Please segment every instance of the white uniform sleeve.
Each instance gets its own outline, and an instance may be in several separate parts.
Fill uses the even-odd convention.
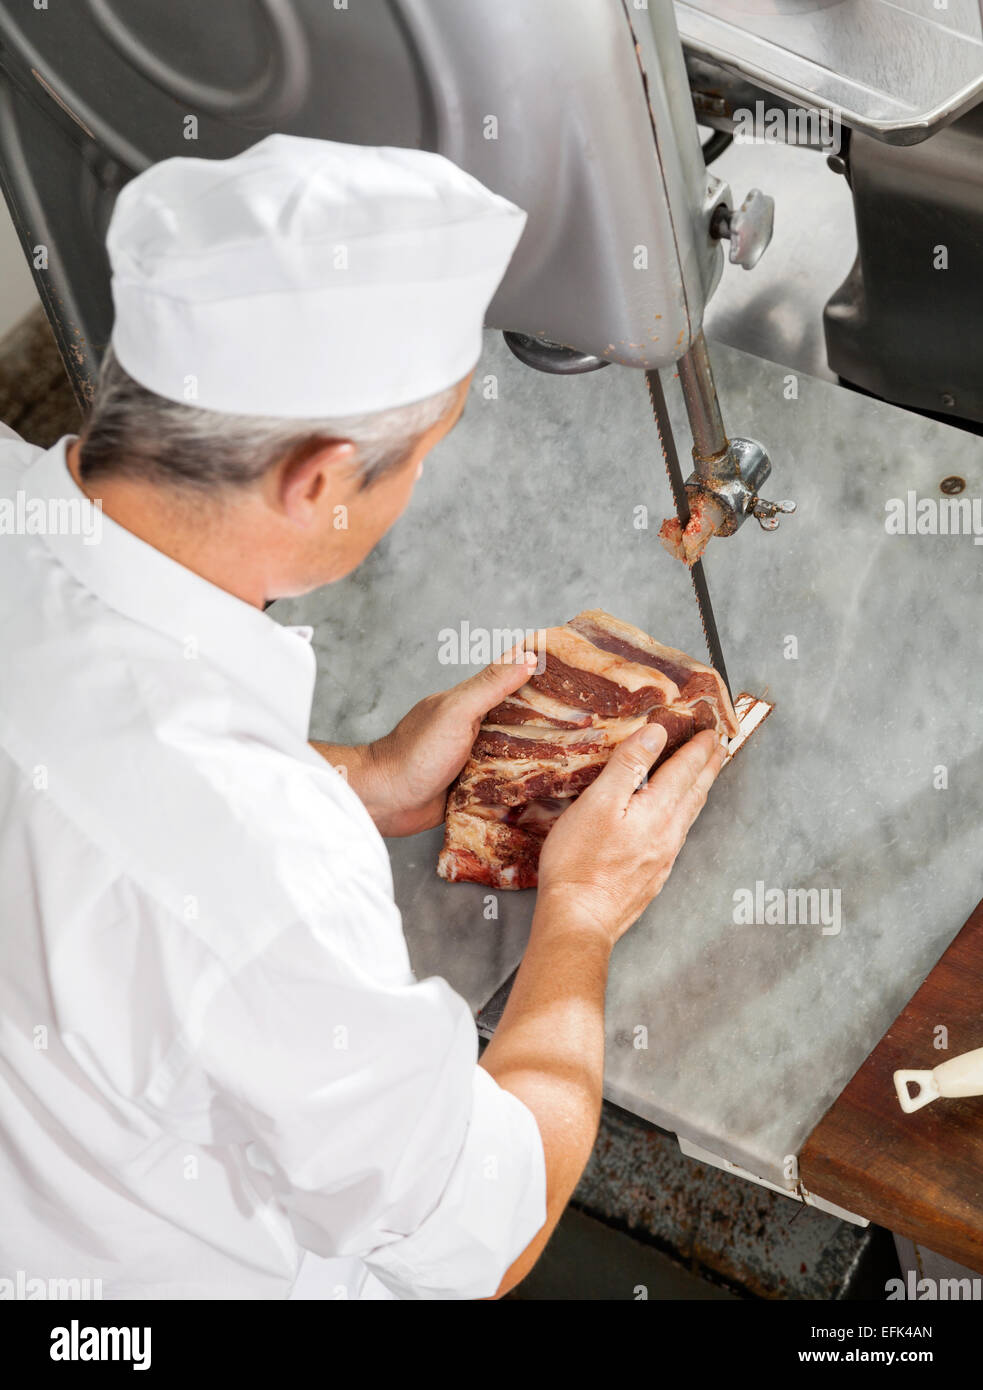
[[[284,932],[216,991],[204,1011],[195,1052],[208,1077],[211,1142],[241,1146],[255,1186],[283,1205],[300,1246],[324,1257],[358,1255],[390,1290],[402,1298],[478,1298],[493,1295],[504,1273],[545,1222],[545,1166],[541,1140],[533,1114],[477,1064],[477,1033],[466,1003],[440,978],[414,982],[403,973],[381,980],[332,944],[358,931],[378,931],[380,915],[399,915],[384,890],[354,878],[337,892],[335,927],[296,926]]]
[[[0,440],[8,440],[20,443],[24,442],[21,436],[4,422],[0,421]]]
[[[530,1110],[514,1096],[502,1089],[484,1069],[473,1067],[471,1109],[465,1141],[435,1209],[413,1233],[393,1243],[376,1247],[365,1255],[365,1261],[385,1286],[404,1297],[477,1298],[493,1295],[508,1268],[544,1225],[546,1214],[546,1184],[543,1148],[537,1124]]]

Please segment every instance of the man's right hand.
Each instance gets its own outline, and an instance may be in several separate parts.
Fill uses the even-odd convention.
[[[640,787],[665,744],[665,732],[651,725],[620,745],[597,780],[561,815],[547,837],[540,858],[538,894],[530,938],[502,1019],[480,1062],[499,1084],[520,1099],[535,1116],[543,1146],[546,1171],[546,1215],[544,1224],[506,1272],[497,1291],[501,1296],[523,1278],[541,1253],[581,1175],[595,1139],[602,1100],[605,990],[611,948],[660,890],[725,758],[716,733],[702,732],[681,748]]]
[[[718,734],[706,730],[688,741],[641,786],[666,743],[665,730],[651,724],[619,745],[601,774],[557,820],[544,844],[539,864],[539,906],[555,903],[562,911],[555,920],[591,924],[607,934],[611,946],[636,920],[664,885],[690,828],[705,803],[710,788],[725,760]]]

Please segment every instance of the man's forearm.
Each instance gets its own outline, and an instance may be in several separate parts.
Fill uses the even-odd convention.
[[[541,899],[536,908],[530,940],[503,1016],[480,1062],[503,1088],[521,1099],[535,1115],[544,1147],[547,1182],[547,1215],[543,1228],[507,1272],[498,1291],[498,1297],[516,1285],[532,1267],[550,1237],[584,1169],[596,1137],[602,1097],[604,1046],[604,999],[611,946],[607,935],[565,901]]]
[[[372,744],[350,746],[311,741],[311,747],[344,776],[362,801],[381,833],[388,833],[387,821],[389,813],[387,799],[383,794],[384,776]]]

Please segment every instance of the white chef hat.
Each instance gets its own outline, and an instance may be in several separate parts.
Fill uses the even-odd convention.
[[[107,236],[116,317],[111,341],[120,364],[138,383],[168,399],[218,411],[297,418],[330,417],[390,408],[434,395],[465,376],[479,359],[484,315],[525,225],[525,213],[440,155],[413,149],[358,146],[276,133],[229,160],[173,157],[150,167],[126,185],[117,199]]]

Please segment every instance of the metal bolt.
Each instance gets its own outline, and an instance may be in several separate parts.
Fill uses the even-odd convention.
[[[950,409],[954,407],[956,403],[954,395],[948,392],[944,392],[941,396],[941,403],[945,408]]]
[[[939,486],[942,493],[949,495],[954,495],[963,492],[966,486],[965,480],[957,475],[950,475],[942,480]]]
[[[694,91],[692,95],[694,108],[698,114],[708,114],[720,117],[726,117],[727,113],[726,101],[722,95],[710,92]]]

